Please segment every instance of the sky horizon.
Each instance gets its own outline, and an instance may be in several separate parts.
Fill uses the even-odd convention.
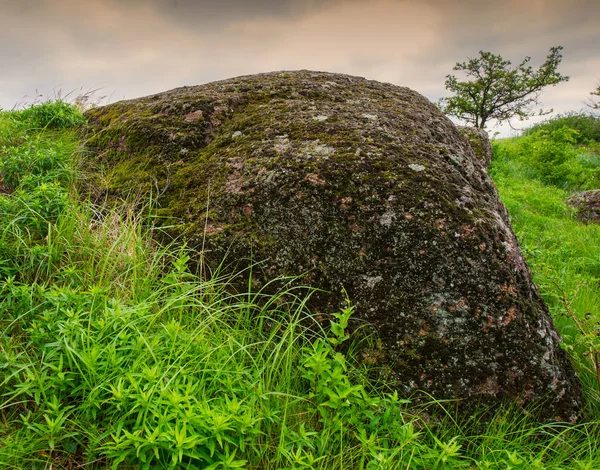
[[[600,80],[600,0],[574,0],[568,4],[558,0],[498,0],[494,2],[433,0],[41,0],[0,1],[0,68],[0,108],[8,109],[34,101],[38,92],[46,100],[59,92],[75,94],[97,89],[96,98],[107,97],[101,104],[144,96],[182,86],[198,85],[217,80],[263,72],[306,69],[349,74],[412,88],[434,102],[447,94],[443,82],[456,63],[478,55],[479,49],[499,54],[517,64],[526,56],[531,56],[534,68],[542,64],[551,46],[564,46],[560,73],[570,76],[570,81],[543,90],[541,98],[544,109],[554,108],[556,113],[581,110]],[[507,135],[515,132],[505,125],[487,130]],[[514,128],[523,128],[541,119],[537,118],[525,122],[513,121]]]

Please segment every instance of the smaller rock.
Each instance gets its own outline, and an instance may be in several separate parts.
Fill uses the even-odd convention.
[[[476,127],[464,126],[456,126],[467,140],[471,146],[477,158],[487,170],[491,162],[492,156],[492,149],[488,134],[485,130]]]
[[[237,138],[242,137],[242,135],[243,135],[241,131],[237,131],[232,134],[232,138],[236,139]]]
[[[185,115],[184,117],[184,121],[187,122],[194,122],[199,120],[202,119],[203,115],[203,111],[201,110],[196,110],[198,111],[191,112]]]
[[[600,224],[600,189],[596,189],[579,193],[571,197],[566,201],[569,206],[575,209],[575,216],[580,220],[586,223],[595,223]]]

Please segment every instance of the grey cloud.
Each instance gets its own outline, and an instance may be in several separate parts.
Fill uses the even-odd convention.
[[[146,4],[150,3],[163,12],[174,16],[186,23],[200,18],[213,19],[224,19],[228,20],[253,18],[257,16],[294,17],[325,6],[330,2],[325,0],[205,0],[128,0]]]
[[[493,51],[500,49],[519,51],[517,55],[527,55],[525,47],[533,48],[532,55],[541,49],[545,50],[556,44],[570,45],[574,37],[578,46],[591,50],[594,46],[581,40],[582,36],[598,39],[597,26],[600,19],[600,3],[596,0],[574,0],[567,2],[560,0],[530,0],[526,2],[519,0],[502,0],[492,1],[470,0],[453,1],[443,0],[423,0],[423,4],[429,4],[439,11],[444,19],[441,30],[446,38],[444,45],[454,51],[461,51],[474,54],[480,49]]]
[[[83,24],[94,21],[94,13],[100,9],[116,9],[131,22],[135,30],[137,17],[136,12],[142,10],[152,10],[174,24],[178,24],[182,27],[195,28],[215,28],[232,21],[253,19],[263,17],[271,17],[293,19],[312,12],[322,9],[340,0],[81,0],[79,6],[89,10],[90,18],[80,17]],[[0,0],[0,8],[5,12],[12,12],[24,18],[49,18],[60,20],[54,13],[66,4],[75,4],[74,0]]]
[[[460,0],[210,0],[0,0],[0,107],[10,107],[25,94],[34,94],[36,87],[47,92],[57,87],[67,90],[102,87],[114,100],[144,95],[183,85],[193,85],[227,77],[273,70],[306,68],[348,73],[411,87],[434,100],[444,95],[444,77],[455,63],[475,55],[481,49],[501,54],[515,62],[527,55],[532,55],[534,65],[542,61],[551,46],[561,44],[565,46],[562,70],[573,79],[545,94],[547,107],[578,107],[598,78],[600,41],[597,29],[600,12],[600,2],[596,0],[574,0],[568,3],[556,0]]]

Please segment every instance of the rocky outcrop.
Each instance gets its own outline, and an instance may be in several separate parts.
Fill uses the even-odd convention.
[[[478,161],[487,169],[491,163],[492,155],[492,149],[488,134],[485,130],[476,127],[468,126],[456,126],[459,130],[468,141]]]
[[[600,223],[600,190],[592,190],[579,193],[574,195],[567,200],[567,204],[575,210],[575,216],[580,220],[587,223]]]
[[[381,341],[362,352],[364,358],[381,366],[381,372],[405,395],[421,389],[438,398],[458,398],[466,410],[478,403],[515,402],[524,406],[543,402],[542,418],[575,421],[582,404],[580,387],[547,309],[538,294],[494,186],[470,146],[453,124],[426,99],[410,89],[344,75],[304,71],[263,74],[183,88],[88,111],[92,134],[89,140],[90,164],[104,166],[103,189],[109,197],[153,191],[158,214],[167,217],[172,236],[184,236],[192,246],[203,247],[208,262],[249,259],[263,261],[262,278],[255,269],[257,284],[279,275],[306,275],[303,281],[330,292],[313,296],[312,309],[326,313],[336,311],[344,303],[343,287],[356,308],[356,321],[373,324]]]

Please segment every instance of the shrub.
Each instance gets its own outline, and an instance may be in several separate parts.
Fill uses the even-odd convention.
[[[86,118],[72,105],[63,101],[48,101],[43,103],[30,106],[30,107],[12,114],[14,118],[29,122],[33,126],[38,128],[61,129],[70,128],[84,123]]]
[[[596,188],[600,183],[600,169],[598,163],[588,151],[575,147],[579,131],[563,126],[552,130],[541,129],[516,139],[493,141],[494,165],[491,170],[492,174],[496,174],[499,170],[504,171],[510,167],[514,173],[523,177],[536,179],[546,184],[569,190],[588,189]]]
[[[567,113],[534,125],[525,131],[524,135],[530,135],[542,130],[549,132],[555,131],[561,128],[566,127],[577,131],[573,136],[575,144],[581,145],[593,142],[600,143],[600,117],[582,113]]]

